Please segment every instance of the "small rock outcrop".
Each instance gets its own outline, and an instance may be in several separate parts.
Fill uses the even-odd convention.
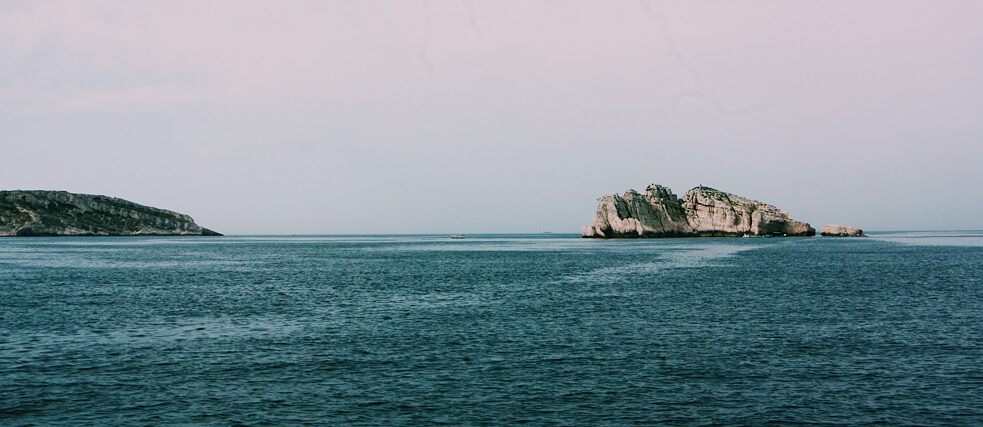
[[[97,195],[76,194],[62,191],[0,191],[0,237],[21,236],[130,236],[153,235],[188,235],[217,236],[222,235],[197,225],[190,216],[166,210],[145,206],[117,198]]]
[[[844,237],[866,237],[862,229],[858,228],[835,224],[824,225],[821,231],[821,236]]]
[[[700,186],[689,191],[679,198],[669,188],[654,184],[647,187],[644,195],[631,189],[622,196],[616,194],[601,197],[591,225],[584,226],[583,237],[596,238],[685,237],[791,236],[814,236],[816,231],[808,223],[792,220],[787,213],[774,206],[707,187]]]

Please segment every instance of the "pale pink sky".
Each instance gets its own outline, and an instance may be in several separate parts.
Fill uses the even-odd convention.
[[[973,1],[810,1],[465,1],[13,1],[0,2],[0,189],[62,189],[112,195],[189,213],[204,225],[228,233],[503,232],[545,230],[574,233],[591,218],[596,197],[659,181],[680,193],[701,183],[773,203],[817,227],[829,221],[872,229],[983,228],[983,123],[983,2]]]

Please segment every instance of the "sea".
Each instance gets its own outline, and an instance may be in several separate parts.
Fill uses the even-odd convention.
[[[983,425],[983,232],[883,232],[864,238],[724,238],[593,240],[571,235],[469,235],[457,240],[444,235],[356,236],[277,236],[0,239],[0,425],[728,425]]]

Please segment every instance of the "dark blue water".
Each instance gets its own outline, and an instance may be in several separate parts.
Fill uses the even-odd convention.
[[[791,423],[980,425],[983,419],[983,238],[978,235],[898,235],[864,239],[688,239],[609,241],[521,236],[452,240],[441,237],[168,238],[0,239],[0,424],[438,424],[736,424]]]

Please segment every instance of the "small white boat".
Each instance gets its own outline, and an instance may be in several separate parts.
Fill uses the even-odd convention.
[[[449,237],[452,239],[464,239],[464,234],[460,233],[454,233],[456,234],[451,234]]]

